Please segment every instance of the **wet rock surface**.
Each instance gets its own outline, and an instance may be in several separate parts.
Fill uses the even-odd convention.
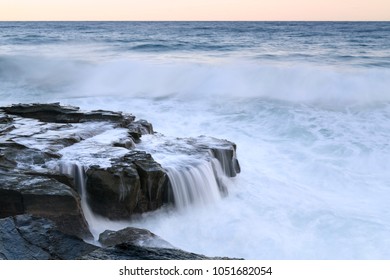
[[[83,215],[78,194],[70,187],[54,179],[48,177],[9,172],[5,173],[0,171],[0,217],[7,217],[26,213],[48,218],[54,221],[62,232],[82,238],[91,238],[87,223]]]
[[[166,248],[161,248],[143,247],[135,245],[132,243],[124,243],[105,248],[100,248],[80,258],[86,260],[202,260],[223,259],[221,258],[212,258],[197,254],[184,251],[183,250]]]
[[[151,259],[166,260],[172,259],[185,260],[215,259],[204,256],[176,249],[151,247],[152,243],[145,246],[140,246],[135,244],[135,240],[146,240],[151,237],[155,237],[152,233],[139,229],[126,229],[118,232],[120,233],[108,232],[104,233],[102,239],[106,241],[107,247],[101,248],[90,244],[77,237],[63,233],[62,231],[57,229],[56,224],[47,219],[30,215],[19,215],[0,219],[0,260],[73,260],[77,259],[90,260],[147,260]],[[125,233],[131,234],[126,238]]]
[[[131,217],[134,214],[155,210],[163,205],[167,178],[166,174],[162,167],[151,157],[151,155],[141,151],[134,151],[125,154],[123,157],[112,161],[112,166],[108,168],[102,168],[98,166],[90,166],[86,173],[87,180],[86,185],[86,189],[88,197],[88,202],[92,210],[96,213],[103,216],[114,219],[123,219]]]
[[[166,166],[159,163],[154,157],[162,153],[171,154],[173,158],[196,158],[195,162],[183,160],[179,165],[184,169],[196,165],[200,161],[218,162],[215,173],[219,167],[227,177],[233,177],[241,171],[236,156],[236,146],[232,142],[203,136],[196,138],[169,138],[154,132],[152,125],[144,120],[136,120],[133,115],[101,110],[93,111],[81,111],[78,107],[62,106],[58,103],[50,104],[19,104],[0,108],[0,218],[5,218],[11,227],[18,228],[20,220],[16,223],[15,217],[22,214],[28,214],[48,219],[55,224],[56,230],[66,235],[87,238],[91,237],[83,209],[83,197],[93,213],[112,220],[131,219],[133,215],[155,210],[166,204],[174,204],[170,180]],[[108,248],[99,249],[84,258],[99,259],[112,258],[168,258],[174,255],[178,258],[190,259],[196,255],[187,255],[181,251],[158,251],[151,249],[142,253],[136,248],[139,244],[132,240],[122,239],[120,244],[111,242]],[[71,256],[38,253],[25,258],[67,258]],[[0,249],[0,258],[16,258],[16,255],[7,255]],[[221,192],[226,192],[222,180],[217,179]],[[144,233],[149,241],[158,237]],[[137,235],[135,229],[127,233],[132,236]],[[130,253],[134,249],[138,254]]]
[[[86,243],[81,239],[71,235],[65,234],[61,231],[57,229],[54,223],[46,219],[29,215],[19,215],[17,216],[0,219],[0,258],[11,260],[30,260],[77,259],[97,249],[97,247]]]
[[[125,243],[141,246],[150,247],[169,248],[173,249],[175,247],[148,230],[144,229],[136,228],[132,227],[128,227],[117,231],[107,230],[99,235],[99,241],[104,247],[113,246]]]
[[[39,120],[43,122],[62,123],[79,123],[91,121],[110,121],[119,122],[124,120],[124,116],[120,113],[100,110],[96,111],[84,112],[80,111],[78,107],[70,106],[62,106],[58,103],[53,103],[49,104],[19,104],[8,107],[4,107],[0,108],[6,113],[16,115],[27,118],[31,118]]]

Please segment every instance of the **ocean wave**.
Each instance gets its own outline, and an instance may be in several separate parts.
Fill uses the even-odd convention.
[[[325,67],[305,63],[299,64],[289,64],[273,65],[244,60],[216,61],[205,63],[192,62],[152,61],[133,59],[122,59],[94,63],[83,61],[75,61],[57,58],[21,56],[0,56],[0,79],[4,81],[18,81],[18,84],[31,88],[49,84],[54,88],[67,90],[62,93],[68,95],[102,96],[106,95],[136,97],[140,96],[158,98],[169,95],[181,99],[227,99],[238,100],[260,98],[307,104],[339,105],[368,104],[384,102],[390,102],[390,69],[378,67],[366,68],[355,68]]]

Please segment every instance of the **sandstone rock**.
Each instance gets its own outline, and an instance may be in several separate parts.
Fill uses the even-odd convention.
[[[61,231],[57,230],[55,224],[47,219],[35,217],[28,215],[19,215],[17,216],[0,219],[0,259],[13,260],[48,260],[55,259],[60,260],[64,259],[69,260],[77,259],[97,249],[97,247],[86,243],[81,239],[70,235],[65,234]]]

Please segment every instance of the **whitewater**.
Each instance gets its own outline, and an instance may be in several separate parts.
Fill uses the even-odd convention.
[[[390,23],[347,23],[177,22],[152,23],[132,22],[39,22],[33,23],[1,22],[0,27],[0,107],[16,103],[57,102],[87,110],[102,109],[127,112],[152,123],[155,131],[167,137],[195,137],[203,135],[229,140],[237,144],[237,155],[242,172],[226,182],[228,195],[179,209],[165,208],[145,214],[132,221],[112,222],[101,219],[94,220],[94,230],[118,229],[129,225],[148,229],[178,248],[210,256],[225,256],[249,259],[390,259]],[[144,135],[140,148],[152,151],[153,158],[169,169],[180,161],[164,150],[155,151],[159,141],[154,136]],[[206,166],[202,174],[209,174]]]

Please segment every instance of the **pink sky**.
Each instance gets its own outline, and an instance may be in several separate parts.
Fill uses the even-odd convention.
[[[0,0],[0,20],[261,20],[373,20],[386,21],[390,20],[390,0]]]

